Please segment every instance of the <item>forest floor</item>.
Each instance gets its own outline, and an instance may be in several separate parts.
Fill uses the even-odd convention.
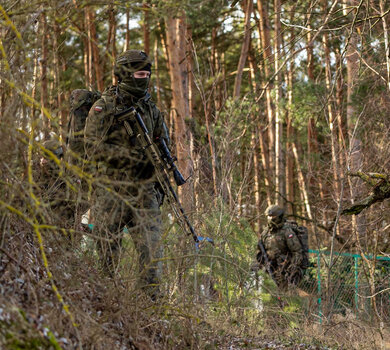
[[[3,244],[0,250],[0,349],[108,349],[112,350],[183,349],[309,349],[389,349],[380,338],[356,345],[355,329],[359,329],[364,338],[369,336],[360,328],[342,327],[338,324],[337,334],[330,331],[309,333],[315,328],[310,320],[305,328],[298,325],[290,328],[291,319],[286,323],[282,314],[278,311],[272,322],[265,323],[255,311],[249,316],[238,306],[232,305],[228,312],[222,302],[211,304],[194,302],[193,296],[186,297],[185,293],[175,297],[167,296],[154,301],[140,291],[134,290],[134,281],[122,278],[112,278],[102,275],[96,267],[96,262],[89,256],[82,257],[71,249],[63,249],[61,239],[42,245],[47,255],[47,266],[43,263],[42,252],[34,236],[25,230],[8,237],[3,237]],[[349,346],[345,335],[337,339],[346,330],[351,341]]]

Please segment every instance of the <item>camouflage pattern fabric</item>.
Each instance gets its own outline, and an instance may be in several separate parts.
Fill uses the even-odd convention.
[[[34,167],[34,180],[40,191],[40,196],[47,215],[40,219],[47,221],[51,224],[64,228],[70,228],[74,223],[75,207],[74,196],[64,180],[63,154],[64,154],[62,146],[57,136],[53,136],[42,144],[45,149],[52,152],[54,156],[44,153]],[[53,157],[57,157],[58,164]]]
[[[284,219],[278,226],[270,225],[262,232],[260,240],[262,241],[268,257],[277,284],[280,288],[285,289],[290,285],[295,285],[299,282],[303,275],[301,265],[303,258],[302,246],[296,234]],[[259,248],[257,259],[259,263],[264,264],[264,259]]]
[[[99,98],[101,94],[99,92],[95,92],[84,89],[77,89],[72,91],[70,98],[70,123],[68,133],[68,149],[75,153],[79,155],[80,159],[84,157],[84,132],[85,122],[88,115],[89,111],[93,104]]]
[[[162,255],[160,241],[161,231],[161,216],[159,206],[159,194],[156,190],[156,180],[154,176],[154,168],[138,144],[135,136],[130,137],[123,124],[115,120],[114,114],[133,106],[138,108],[152,139],[163,138],[168,142],[168,132],[161,114],[148,95],[138,100],[123,91],[118,91],[118,87],[111,87],[104,92],[101,98],[93,106],[87,118],[85,129],[85,148],[88,162],[94,166],[96,180],[95,203],[92,215],[97,233],[101,238],[99,247],[104,265],[110,274],[116,271],[120,258],[122,235],[124,225],[128,228],[139,254],[139,265],[143,284],[159,284],[161,269],[161,263],[156,262]]]

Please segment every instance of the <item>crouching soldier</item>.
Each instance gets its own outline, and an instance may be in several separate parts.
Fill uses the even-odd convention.
[[[306,260],[304,249],[300,240],[294,229],[293,224],[285,220],[285,213],[284,209],[276,205],[271,205],[266,209],[265,214],[268,222],[267,226],[263,231],[257,245],[258,251],[256,258],[257,261],[251,270],[255,270],[264,267],[268,273],[280,289],[285,290],[290,286],[296,286],[302,278],[304,265]]]

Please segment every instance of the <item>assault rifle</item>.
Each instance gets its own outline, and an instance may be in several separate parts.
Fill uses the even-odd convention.
[[[262,255],[262,259],[264,259],[266,269],[269,275],[277,285],[276,280],[273,273],[269,259],[264,246],[261,240],[259,240],[258,243],[258,245],[261,251]]]
[[[196,244],[200,242],[199,238],[185,213],[177,195],[171,184],[170,177],[171,172],[177,186],[181,186],[187,182],[175,164],[176,158],[172,156],[164,139],[157,139],[153,141],[145,124],[141,116],[134,107],[132,107],[116,114],[115,117],[118,121],[123,122],[127,132],[130,137],[136,137],[140,145],[155,168],[156,177],[182,229],[192,236]]]

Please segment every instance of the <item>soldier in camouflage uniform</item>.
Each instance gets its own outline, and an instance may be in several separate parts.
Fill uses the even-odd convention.
[[[284,209],[276,205],[271,205],[266,209],[265,214],[267,217],[268,224],[262,233],[259,241],[264,246],[273,276],[276,283],[281,289],[287,289],[289,285],[297,285],[301,279],[303,274],[301,267],[303,260],[303,252],[301,243],[298,237],[284,217]],[[258,267],[262,267],[267,263],[259,244],[258,246],[258,253],[256,258]]]
[[[74,222],[74,202],[72,198],[72,192],[64,180],[64,169],[63,165],[64,149],[57,135],[52,135],[50,139],[42,143],[42,146],[48,151],[52,152],[53,156],[45,152],[39,160],[39,164],[36,168],[34,179],[40,189],[42,201],[47,210],[46,209],[47,216],[44,220],[61,227],[66,228],[70,228]]]
[[[160,241],[161,237],[161,222],[160,213],[161,197],[154,174],[154,169],[143,150],[139,146],[135,136],[130,137],[125,128],[124,124],[115,118],[115,114],[131,107],[137,108],[143,119],[153,140],[164,138],[168,145],[169,138],[166,126],[161,113],[152,101],[147,91],[151,72],[151,62],[148,57],[143,51],[135,50],[128,50],[120,55],[116,61],[115,68],[115,74],[118,78],[118,85],[107,88],[100,99],[93,105],[87,118],[85,129],[85,149],[88,161],[96,165],[96,202],[93,213],[94,222],[98,234],[101,238],[99,246],[101,251],[104,266],[110,273],[114,273],[119,263],[123,228],[127,227],[139,254],[140,282],[142,286],[157,286],[160,280],[161,268],[162,249]]]

